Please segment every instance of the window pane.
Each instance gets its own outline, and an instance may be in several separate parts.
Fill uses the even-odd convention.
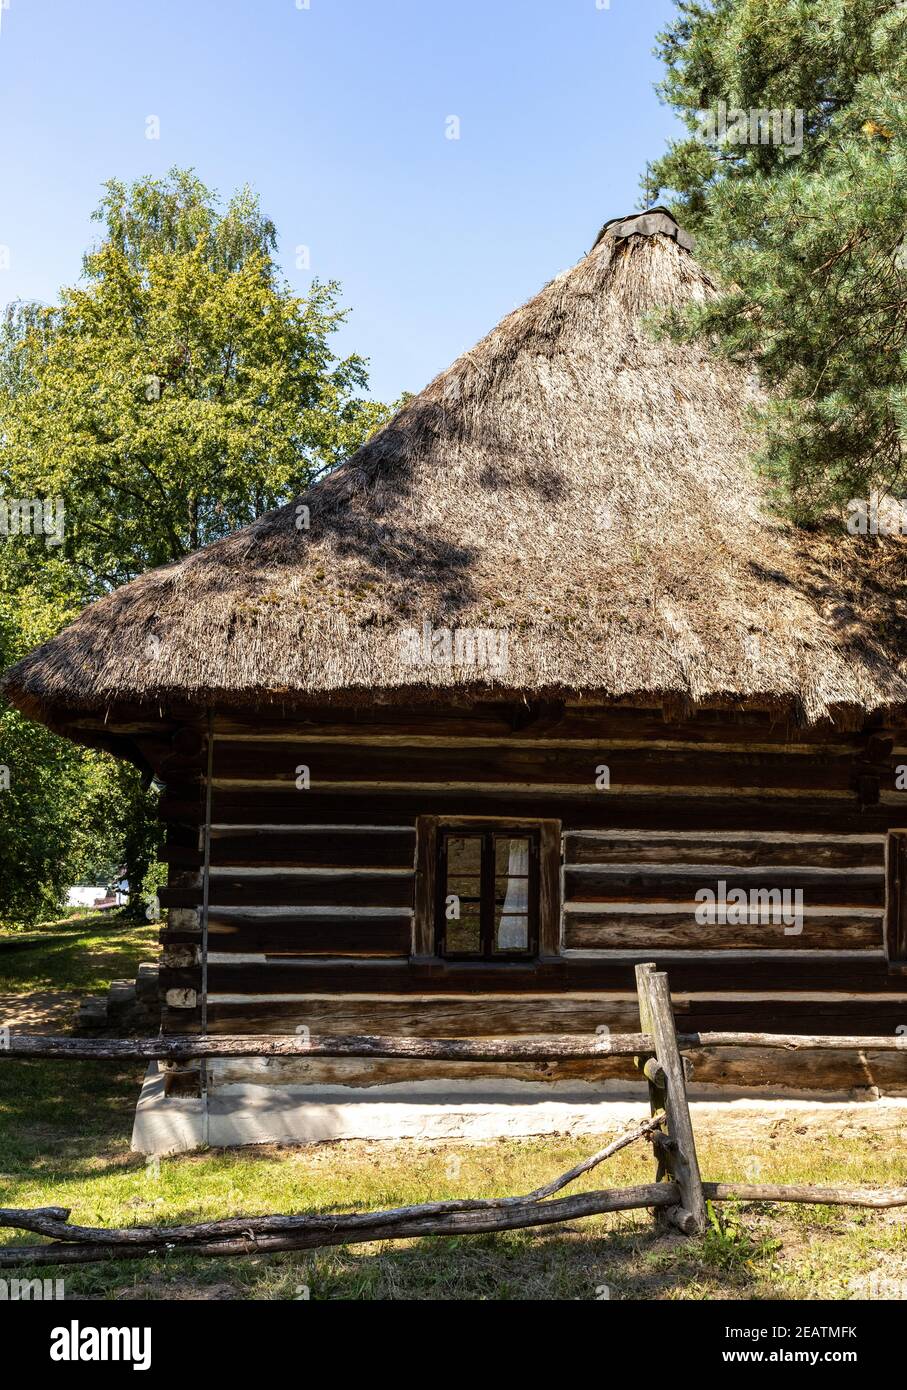
[[[495,905],[505,911],[522,912],[528,911],[529,899],[529,880],[517,878],[497,878],[495,882]]]
[[[514,838],[503,836],[495,836],[495,876],[526,876],[529,872],[529,838]]]
[[[495,932],[494,947],[497,952],[526,951],[529,945],[529,915],[510,912],[505,913],[496,908],[495,915]]]
[[[489,829],[473,832],[445,832],[439,846],[444,873],[440,886],[438,936],[443,939],[443,954],[459,958],[490,959],[529,955],[533,940],[537,887],[536,839],[531,833]]]
[[[466,901],[479,902],[481,889],[481,881],[479,877],[455,875],[448,875],[446,898],[453,896]]]
[[[444,906],[446,950],[448,954],[481,954],[481,877],[482,839],[478,836],[448,836],[447,841],[447,872]]]
[[[463,904],[461,908],[459,918],[448,918],[445,923],[445,946],[447,954],[481,954],[480,907]]]
[[[481,837],[452,837],[447,838],[447,865],[449,874],[459,874],[480,875],[482,842]]]

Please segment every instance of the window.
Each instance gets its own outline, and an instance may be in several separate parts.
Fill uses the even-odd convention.
[[[539,886],[539,833],[536,829],[440,828],[437,845],[435,940],[438,954],[448,959],[512,960],[536,957],[538,950]]]

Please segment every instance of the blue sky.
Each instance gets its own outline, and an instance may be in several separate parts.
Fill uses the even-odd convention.
[[[370,357],[371,393],[384,400],[421,387],[514,307],[587,250],[602,221],[636,207],[640,173],[679,126],[652,90],[661,70],[651,52],[655,35],[674,12],[668,0],[495,0],[307,0],[203,0],[0,0],[0,246],[9,247],[9,268],[0,269],[0,303],[20,296],[53,302],[60,286],[78,278],[82,253],[98,231],[89,220],[104,180],[163,173],[173,165],[190,166],[223,195],[247,181],[257,190],[280,235],[280,258],[293,288],[303,293],[312,276],[340,280],[351,315],[336,344]],[[311,270],[296,268],[299,246],[309,247]],[[460,139],[446,139],[451,115],[460,118]],[[159,119],[160,139],[147,139],[148,117]]]

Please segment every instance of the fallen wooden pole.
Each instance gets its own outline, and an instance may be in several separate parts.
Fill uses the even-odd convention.
[[[678,1203],[680,1190],[674,1182],[662,1182],[613,1192],[597,1191],[542,1203],[530,1202],[516,1206],[451,1213],[446,1216],[417,1216],[391,1221],[398,1213],[355,1213],[303,1219],[334,1223],[281,1232],[256,1234],[256,1225],[270,1218],[232,1218],[240,1234],[179,1243],[170,1237],[174,1228],[158,1228],[153,1242],[72,1242],[33,1246],[13,1245],[0,1246],[0,1269],[186,1255],[194,1257],[231,1257],[437,1235],[465,1235],[545,1225],[611,1212],[653,1207],[667,1208]],[[907,1205],[907,1189],[876,1190],[714,1183],[702,1184],[704,1197],[712,1202],[739,1201],[815,1203],[881,1209]],[[354,1216],[362,1223],[352,1227],[341,1218]],[[110,1237],[114,1232],[92,1227],[96,1234]],[[208,1223],[216,1229],[226,1223]]]
[[[456,1199],[377,1212],[280,1214],[251,1217],[225,1218],[211,1222],[161,1227],[96,1228],[71,1225],[69,1221],[70,1212],[67,1208],[51,1207],[32,1209],[0,1208],[0,1227],[23,1230],[58,1240],[120,1245],[204,1241],[244,1235],[248,1233],[271,1234],[324,1229],[354,1229],[474,1211],[489,1211],[526,1206],[543,1201],[627,1146],[655,1131],[664,1124],[664,1115],[659,1115],[636,1125],[582,1162],[542,1187],[518,1196],[482,1199]]]
[[[345,1213],[322,1216],[232,1218],[229,1225],[238,1229],[238,1235],[217,1238],[177,1239],[174,1234],[181,1228],[156,1228],[153,1240],[133,1242],[130,1231],[69,1227],[75,1237],[81,1229],[92,1230],[92,1241],[30,1246],[0,1246],[0,1268],[140,1258],[153,1255],[230,1256],[316,1248],[333,1245],[443,1235],[467,1235],[546,1225],[600,1214],[676,1204],[680,1193],[673,1183],[659,1183],[611,1191],[594,1191],[546,1202],[523,1202],[517,1205],[496,1207],[491,1203],[476,1210],[455,1211],[439,1215],[405,1215],[419,1208],[373,1213]],[[261,1223],[274,1220],[298,1224],[276,1235]],[[223,1227],[226,1223],[204,1223],[213,1230]]]
[[[544,1035],[509,1038],[443,1039],[373,1035],[304,1036],[288,1035],[161,1036],[142,1039],[79,1038],[66,1036],[11,1033],[5,1046],[0,1031],[0,1058],[18,1059],[160,1061],[184,1062],[206,1057],[257,1057],[302,1056],[380,1058],[407,1058],[413,1060],[474,1061],[550,1061],[654,1053],[653,1037],[645,1033],[562,1036]],[[907,1057],[907,1036],[845,1036],[707,1032],[676,1035],[680,1050],[707,1048],[776,1048],[795,1051],[812,1050],[903,1051]]]
[[[720,1183],[706,1183],[702,1185],[706,1199],[713,1201],[731,1201],[788,1202],[812,1204],[843,1205],[880,1209],[907,1206],[907,1188],[875,1189],[818,1187],[807,1185],[787,1185]]]

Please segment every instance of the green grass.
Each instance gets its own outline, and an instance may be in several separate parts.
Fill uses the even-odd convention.
[[[646,1299],[845,1299],[861,1295],[872,1278],[892,1295],[907,1294],[907,1215],[903,1212],[785,1205],[721,1204],[714,1209],[705,1237],[694,1240],[657,1230],[647,1212],[591,1218],[565,1227],[492,1235],[338,1247],[321,1252],[223,1259],[178,1256],[62,1269],[50,1266],[3,1271],[7,1277],[64,1277],[67,1295],[105,1297],[294,1299],[305,1289],[313,1299],[544,1300]],[[245,1214],[323,1209],[375,1209],[453,1197],[508,1195],[530,1191],[599,1147],[599,1137],[512,1140],[481,1144],[341,1143],[285,1150],[275,1146],[184,1155],[149,1164],[129,1150],[133,1113],[144,1070],[140,1065],[13,1061],[0,1065],[0,1206],[71,1208],[73,1221],[91,1225],[163,1224]],[[766,1138],[726,1138],[716,1126],[701,1126],[697,1135],[702,1175],[715,1181],[758,1181],[885,1186],[905,1183],[905,1134],[806,1137],[796,1118],[777,1118]],[[22,949],[0,951],[0,988],[25,999],[31,990],[104,989],[111,979],[131,975],[140,960],[154,956],[157,927],[91,914],[17,937]],[[652,1180],[651,1149],[637,1143],[569,1189],[625,1185]],[[2,1230],[2,1245],[37,1244],[37,1237]]]
[[[37,930],[28,932],[0,931],[0,991],[21,994],[36,990],[68,990],[103,991],[113,979],[134,977],[140,961],[157,958],[159,925],[93,913],[85,916],[45,924]]]
[[[210,1260],[180,1256],[66,1269],[18,1268],[15,1277],[64,1276],[67,1293],[91,1296],[295,1298],[304,1286],[315,1299],[597,1299],[607,1287],[611,1298],[845,1299],[860,1294],[860,1279],[907,1280],[907,1224],[902,1213],[794,1206],[721,1205],[701,1241],[658,1233],[646,1212],[603,1216],[553,1230],[332,1248],[321,1252]],[[73,1221],[94,1225],[163,1224],[253,1213],[388,1207],[451,1197],[502,1195],[528,1191],[593,1151],[599,1140],[557,1138],[476,1144],[346,1143],[283,1149],[275,1146],[184,1155],[148,1164],[127,1147],[142,1068],[100,1063],[19,1062],[0,1068],[0,1201],[4,1206],[70,1206]],[[761,1181],[891,1185],[903,1183],[904,1161],[896,1142],[834,1138],[805,1144],[794,1121],[779,1121],[759,1160]],[[703,1175],[716,1181],[744,1177],[753,1146],[705,1135],[699,1143]],[[626,1186],[651,1178],[651,1150],[636,1144],[576,1186]],[[3,1243],[33,1244],[37,1238],[4,1232]]]

